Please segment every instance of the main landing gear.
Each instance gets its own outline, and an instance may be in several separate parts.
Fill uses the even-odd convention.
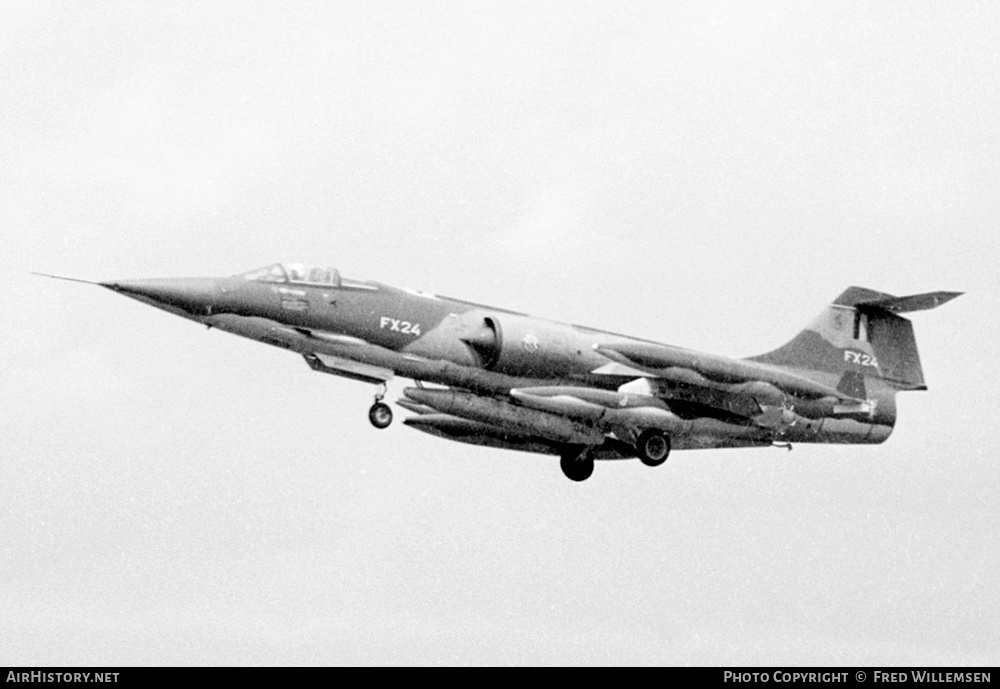
[[[569,446],[561,452],[560,467],[566,477],[577,482],[583,481],[589,478],[592,474],[594,470],[594,460],[590,448],[586,446]]]
[[[654,467],[663,464],[668,458],[671,448],[670,438],[665,434],[649,428],[640,435],[635,444],[636,453],[643,464]]]
[[[594,473],[594,455],[592,447],[579,445],[564,446],[560,456],[560,467],[565,476],[571,480],[578,482],[586,480]],[[671,450],[671,441],[668,435],[657,430],[649,429],[640,434],[635,444],[635,454],[646,466],[659,466],[667,460]],[[628,453],[627,446],[618,452],[624,455]]]
[[[371,424],[378,429],[385,429],[392,423],[393,417],[393,413],[390,407],[381,401],[386,393],[387,387],[384,382],[379,387],[375,397],[375,402],[370,409],[368,414]]]

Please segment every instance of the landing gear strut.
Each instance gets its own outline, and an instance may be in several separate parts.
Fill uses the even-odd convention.
[[[589,447],[573,446],[568,446],[561,454],[560,467],[566,477],[577,482],[583,481],[587,479],[592,475],[594,468],[594,460]]]
[[[393,413],[390,407],[381,401],[386,394],[387,386],[383,382],[379,387],[375,397],[375,402],[368,412],[369,419],[372,425],[378,429],[385,429],[390,425],[393,419]]]
[[[663,464],[668,458],[671,448],[671,444],[669,436],[658,431],[650,429],[640,434],[635,446],[637,456],[639,457],[643,464],[654,467]]]

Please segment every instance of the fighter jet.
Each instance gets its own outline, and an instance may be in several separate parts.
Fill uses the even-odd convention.
[[[847,288],[792,340],[770,352],[746,358],[729,358],[456,299],[342,276],[336,269],[297,264],[276,264],[230,277],[149,279],[94,283],[118,293],[202,324],[297,353],[313,370],[378,385],[368,419],[377,430],[390,426],[394,412],[383,402],[387,382],[396,376],[414,380],[397,404],[413,414],[402,423],[417,430],[461,443],[558,456],[563,474],[573,481],[584,481],[593,474],[595,460],[638,459],[648,467],[664,464],[672,450],[774,446],[791,448],[791,443],[878,444],[888,439],[896,421],[896,392],[926,389],[911,322],[897,314],[934,308],[962,293],[936,292],[900,297],[860,287]]]

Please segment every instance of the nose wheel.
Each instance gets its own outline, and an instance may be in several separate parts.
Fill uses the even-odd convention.
[[[375,396],[375,402],[370,409],[368,414],[371,424],[378,429],[385,429],[392,423],[393,417],[393,413],[390,407],[381,401],[384,398],[387,388],[384,383],[379,386],[378,391]]]
[[[372,425],[378,429],[385,429],[391,424],[393,417],[393,413],[390,407],[384,403],[380,402],[376,402],[369,410],[369,419]]]

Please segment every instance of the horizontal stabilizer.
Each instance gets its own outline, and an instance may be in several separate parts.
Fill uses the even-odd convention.
[[[959,292],[938,291],[922,294],[858,302],[856,306],[864,309],[875,308],[895,313],[902,313],[933,309],[963,294]]]

